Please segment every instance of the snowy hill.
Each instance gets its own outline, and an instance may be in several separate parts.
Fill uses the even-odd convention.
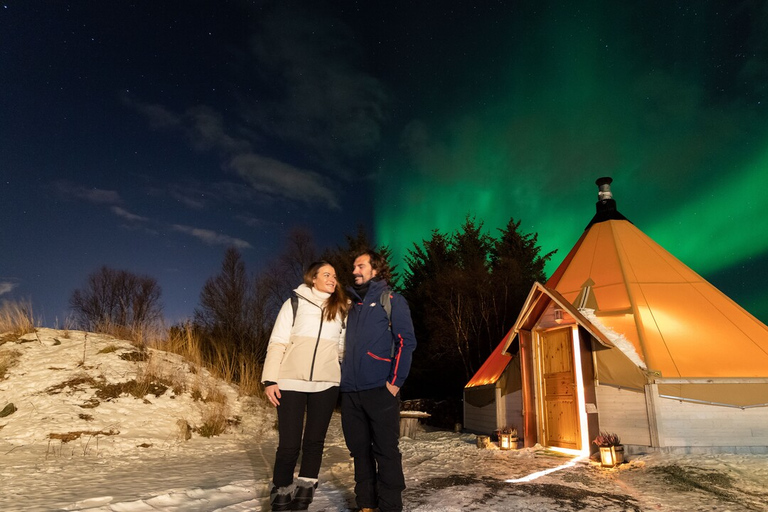
[[[3,442],[29,449],[45,446],[48,455],[69,454],[116,456],[135,452],[139,447],[148,450],[167,450],[184,442],[194,433],[204,432],[215,424],[236,424],[241,416],[242,405],[235,389],[211,377],[206,370],[196,371],[178,355],[152,349],[140,350],[127,341],[80,331],[67,332],[41,329],[35,333],[27,334],[4,348],[12,355],[7,381],[1,385],[2,401],[15,404],[16,412],[4,419]]]
[[[275,411],[260,400],[238,396],[237,390],[171,353],[151,349],[140,350],[127,341],[93,333],[40,329],[24,336],[0,335],[0,479],[0,511],[90,510],[95,511],[227,511],[268,510],[268,492],[276,444]],[[427,429],[401,441],[407,486],[404,496],[407,511],[518,510],[768,510],[768,457],[753,455],[678,456],[659,454],[637,457],[616,469],[603,469],[593,462],[555,455],[539,447],[513,451],[477,448],[474,435]],[[329,431],[317,498],[309,510],[332,512],[354,507],[352,464],[342,436],[339,416],[335,413]],[[222,426],[226,428],[218,435],[204,437]]]

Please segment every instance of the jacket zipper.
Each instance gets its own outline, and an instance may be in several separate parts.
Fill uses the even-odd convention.
[[[349,367],[352,371],[352,376],[351,383],[353,386],[355,391],[357,391],[357,377],[358,369],[355,363],[355,359],[354,355],[358,349],[357,344],[354,346],[349,346],[348,344],[346,349],[351,349],[350,358],[350,362]],[[360,321],[360,317],[362,316],[362,308],[363,302],[361,298],[361,302],[357,303],[356,306],[359,310],[356,316],[355,323],[355,327],[354,332],[357,333]],[[345,357],[346,360],[346,354]]]
[[[314,350],[312,362],[311,367],[309,380],[312,381],[313,379],[314,370],[316,357],[319,346],[319,342],[321,338],[324,316],[324,308],[320,308],[321,312],[320,325],[316,342]]]
[[[379,360],[389,362],[391,362],[391,359],[381,357],[369,351],[366,353],[373,358]]]

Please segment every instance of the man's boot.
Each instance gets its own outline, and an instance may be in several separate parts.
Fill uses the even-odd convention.
[[[288,511],[292,510],[292,503],[294,494],[296,487],[293,483],[291,485],[284,487],[279,487],[273,486],[270,492],[270,505],[272,511]]]
[[[313,500],[314,493],[318,485],[317,481],[307,479],[299,478],[296,484],[296,491],[293,499],[292,510],[307,510],[310,504]]]

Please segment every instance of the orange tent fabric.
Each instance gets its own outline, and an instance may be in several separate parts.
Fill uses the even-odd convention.
[[[594,309],[595,317],[606,327],[624,336],[634,347],[649,371],[659,372],[662,378],[747,378],[768,376],[768,328],[758,320],[677,259],[628,221],[612,219],[592,224],[580,239],[547,283],[547,287],[555,290],[575,306]]]

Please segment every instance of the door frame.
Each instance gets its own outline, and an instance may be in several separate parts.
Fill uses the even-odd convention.
[[[581,357],[581,342],[578,324],[568,324],[533,330],[533,364],[535,387],[535,403],[537,420],[537,430],[538,438],[542,441],[548,438],[545,433],[546,421],[546,414],[544,396],[544,386],[542,354],[544,335],[559,330],[569,330],[571,345],[571,362],[575,384],[574,398],[576,405],[575,409],[577,430],[576,434],[577,444],[576,449],[553,446],[547,446],[571,453],[578,453],[584,455],[589,455],[588,426],[584,384]]]

